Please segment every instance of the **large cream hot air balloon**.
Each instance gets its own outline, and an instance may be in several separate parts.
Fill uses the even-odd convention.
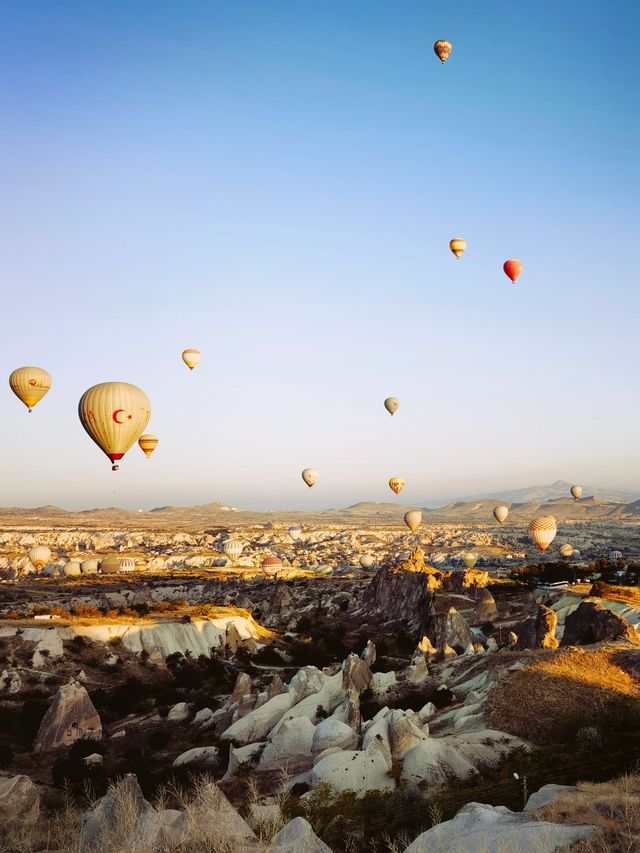
[[[450,242],[449,246],[451,251],[458,260],[465,251],[467,247],[466,239],[460,238],[453,238]]]
[[[389,486],[393,492],[397,495],[401,492],[405,485],[405,479],[398,477],[392,477],[389,481]]]
[[[244,545],[241,541],[234,539],[228,539],[224,542],[223,549],[225,554],[232,562],[236,562],[242,553]]]
[[[318,471],[311,468],[307,468],[302,471],[302,478],[308,487],[312,487],[315,483],[317,479],[318,475]]]
[[[28,553],[28,557],[33,566],[38,570],[40,570],[51,561],[51,551],[48,547],[40,545],[41,546],[36,546],[30,549]]]
[[[145,457],[149,458],[158,445],[158,438],[152,434],[142,434],[138,440],[138,443],[141,449],[145,453]]]
[[[302,534],[303,530],[300,525],[293,525],[288,528],[288,533],[291,538],[294,542],[299,540]]]
[[[579,485],[573,485],[570,490],[571,494],[576,501],[581,497],[583,492],[583,488]]]
[[[443,64],[444,64],[452,52],[452,44],[445,40],[437,40],[434,45],[434,51]]]
[[[505,521],[508,516],[509,512],[508,508],[504,505],[499,505],[494,508],[493,513],[495,519],[501,524]]]
[[[119,467],[117,463],[140,436],[147,425],[151,414],[150,402],[146,394],[140,388],[125,382],[106,382],[91,387],[83,395],[79,402],[78,412],[81,423],[88,434],[112,462],[112,470],[116,471]]]
[[[373,555],[369,554],[365,554],[360,557],[359,562],[361,567],[365,570],[370,568],[375,564],[375,559]]]
[[[52,381],[50,374],[45,370],[41,368],[32,366],[19,367],[11,373],[9,378],[9,382],[11,389],[14,393],[27,407],[30,413],[34,406],[47,394],[51,387]]]
[[[409,529],[412,533],[416,531],[420,525],[422,521],[422,514],[420,510],[415,509],[409,511],[405,513],[404,518],[404,522]]]
[[[528,529],[530,537],[543,554],[555,538],[557,531],[556,519],[550,515],[545,515],[534,518],[530,523]]]
[[[202,356],[201,352],[197,349],[193,348],[189,348],[184,350],[182,354],[182,358],[186,365],[192,370],[197,366],[200,361]]]
[[[394,397],[389,397],[385,399],[384,404],[385,407],[392,417],[399,407],[399,400]]]
[[[476,554],[472,552],[465,552],[462,559],[466,568],[470,569],[475,567],[478,558]]]

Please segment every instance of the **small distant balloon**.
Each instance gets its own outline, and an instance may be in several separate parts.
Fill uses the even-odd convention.
[[[567,543],[560,546],[560,552],[561,556],[565,558],[569,558],[573,555],[574,551],[573,546]]]
[[[33,566],[38,570],[41,570],[51,559],[51,550],[45,546],[35,546],[29,550],[28,557]]]
[[[236,539],[227,539],[224,543],[223,548],[224,554],[234,563],[241,555],[245,545],[240,541]]]
[[[373,555],[369,554],[365,554],[360,557],[359,561],[360,565],[363,569],[368,569],[375,564],[375,559]]]
[[[202,357],[201,352],[197,349],[193,348],[189,348],[184,350],[182,354],[182,358],[185,364],[192,370],[197,366],[200,361]]]
[[[555,538],[557,531],[556,519],[550,515],[545,515],[534,518],[530,523],[528,527],[528,531],[531,539],[543,554]]]
[[[467,552],[463,554],[463,561],[466,568],[470,569],[475,567],[478,558],[476,554],[472,552]]]
[[[444,64],[451,54],[452,52],[452,45],[449,41],[440,39],[436,41],[433,48],[435,53],[441,61]]]
[[[392,477],[389,481],[389,486],[393,492],[397,495],[401,492],[405,485],[405,480],[401,478],[397,477]]]
[[[389,397],[385,399],[384,404],[385,407],[392,417],[399,407],[400,404],[398,399],[394,397]]]
[[[494,508],[493,513],[495,519],[501,524],[505,521],[508,516],[509,512],[508,508],[504,505],[499,505]]]
[[[460,238],[453,238],[450,242],[449,246],[454,256],[458,259],[462,256],[465,251],[467,247],[466,239]]]
[[[503,269],[508,278],[514,283],[520,275],[524,266],[520,260],[510,259],[503,264]]]
[[[158,445],[159,440],[154,434],[142,434],[138,440],[138,443],[141,449],[147,458],[149,458]]]
[[[571,494],[576,502],[583,494],[583,488],[579,485],[573,485],[570,490]]]
[[[305,468],[302,472],[302,480],[306,483],[308,487],[312,487],[315,483],[317,479],[318,475],[318,471],[314,469],[310,468]]]
[[[294,542],[299,540],[302,534],[303,530],[300,525],[293,525],[288,528],[288,533],[291,538]]]
[[[415,509],[409,511],[405,513],[404,518],[404,522],[411,532],[413,533],[417,530],[420,525],[422,521],[422,514],[420,510]]]
[[[37,403],[47,394],[51,387],[52,381],[50,374],[42,368],[31,366],[16,368],[10,375],[9,382],[11,389],[16,396],[23,402],[30,412]]]

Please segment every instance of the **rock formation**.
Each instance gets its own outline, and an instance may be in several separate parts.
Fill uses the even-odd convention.
[[[428,636],[439,653],[444,653],[445,647],[449,647],[459,654],[463,653],[469,646],[473,646],[475,638],[464,618],[455,608],[451,607],[444,613],[436,614],[431,624]]]
[[[42,721],[39,728],[34,747],[34,752],[46,751],[63,746],[69,746],[78,739],[89,739],[98,740],[102,738],[102,727],[100,718],[86,690],[79,682],[73,680],[60,688]]]
[[[543,605],[539,605],[536,616],[526,620],[517,632],[518,638],[515,646],[516,650],[544,648],[554,649],[558,647],[559,643],[555,636],[557,621],[557,615],[553,610]]]
[[[622,640],[636,644],[640,644],[640,637],[631,625],[621,616],[604,607],[596,601],[586,600],[581,603],[576,610],[566,616],[564,634],[562,640],[562,645],[583,645],[608,640]]]
[[[0,779],[0,825],[5,826],[12,822],[20,823],[22,825],[31,825],[37,822],[40,812],[40,791],[27,775],[18,775],[7,779]]]
[[[433,593],[440,585],[441,574],[424,562],[424,553],[418,545],[408,559],[397,565],[383,567],[375,574],[365,592],[363,603],[366,610],[380,615],[386,620],[397,620],[407,623],[409,630],[423,634],[427,633],[433,602]]]

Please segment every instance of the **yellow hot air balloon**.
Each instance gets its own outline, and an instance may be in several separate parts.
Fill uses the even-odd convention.
[[[52,381],[50,374],[45,370],[41,368],[33,366],[26,366],[18,368],[11,373],[9,378],[9,382],[11,389],[18,398],[27,406],[29,412],[31,412],[34,406],[47,394],[51,387]]]
[[[507,507],[503,505],[499,505],[494,508],[493,513],[496,520],[501,524],[505,521],[508,516],[509,512]]]
[[[416,531],[420,525],[422,521],[422,514],[420,510],[415,509],[407,512],[404,516],[404,522],[409,529],[412,533]]]
[[[528,526],[528,530],[530,537],[543,554],[555,538],[557,531],[556,519],[550,515],[545,515],[539,516],[533,519]]]
[[[312,487],[315,483],[317,479],[318,475],[318,471],[311,468],[307,468],[302,471],[302,478],[308,487]]]
[[[389,481],[389,486],[393,492],[397,495],[401,492],[405,485],[405,480],[401,478],[397,477],[392,477]]]
[[[119,467],[117,463],[141,435],[148,423],[151,412],[150,402],[146,394],[140,388],[125,382],[107,382],[90,387],[79,400],[78,412],[81,423],[87,433],[112,462],[112,470],[116,471]]]
[[[194,369],[200,361],[202,356],[200,350],[193,348],[188,348],[183,351],[182,356],[183,360],[190,370]]]
[[[142,434],[138,440],[138,443],[141,449],[145,453],[145,457],[149,458],[158,445],[158,438],[152,434]]]
[[[453,238],[450,242],[449,246],[454,256],[458,259],[462,256],[465,251],[467,247],[466,241],[462,238]]]
[[[574,554],[574,550],[571,544],[567,543],[560,546],[560,553],[563,558],[569,558]]]
[[[399,400],[394,397],[389,397],[385,399],[384,404],[385,407],[392,417],[399,407]]]
[[[434,51],[443,64],[444,64],[449,57],[452,52],[452,44],[445,40],[437,40],[434,45]]]
[[[471,552],[467,552],[463,554],[463,561],[466,568],[470,569],[476,566],[477,560],[477,555]]]
[[[52,555],[51,550],[46,546],[39,545],[41,546],[36,546],[30,549],[28,553],[28,557],[33,566],[38,570],[41,570],[46,564],[50,562]]]
[[[576,501],[582,496],[583,490],[580,485],[573,485],[570,490],[571,494]]]

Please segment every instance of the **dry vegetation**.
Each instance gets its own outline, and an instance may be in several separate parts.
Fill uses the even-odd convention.
[[[637,656],[632,660],[619,647],[605,646],[586,649],[568,648],[560,651],[538,654],[522,669],[516,671],[491,691],[488,702],[488,717],[492,727],[512,733],[538,744],[546,744],[565,739],[567,728],[595,724],[623,700],[640,713],[640,686],[629,670],[629,664],[637,663]]]

